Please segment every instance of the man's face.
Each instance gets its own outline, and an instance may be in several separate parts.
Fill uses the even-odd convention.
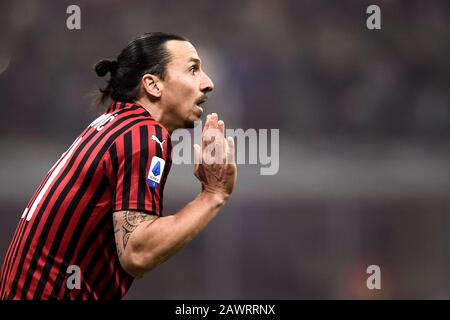
[[[172,123],[175,128],[190,128],[194,127],[194,122],[199,120],[203,110],[198,106],[206,100],[206,93],[213,90],[214,86],[210,78],[203,72],[201,61],[195,49],[192,44],[186,41],[179,41],[173,40],[166,42],[165,45],[171,56],[170,61],[167,66],[166,77],[162,82],[164,86],[161,97],[161,102],[164,107],[164,117]]]

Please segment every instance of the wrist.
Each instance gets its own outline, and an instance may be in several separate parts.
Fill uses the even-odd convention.
[[[230,196],[225,194],[221,192],[208,190],[209,189],[204,189],[199,196],[210,202],[220,207],[224,205],[228,200]]]

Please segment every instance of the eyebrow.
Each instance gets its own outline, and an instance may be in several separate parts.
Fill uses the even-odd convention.
[[[201,65],[201,60],[200,60],[196,58],[191,57],[189,60],[189,62],[194,62],[200,65]]]

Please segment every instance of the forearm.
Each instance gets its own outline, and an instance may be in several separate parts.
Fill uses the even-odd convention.
[[[159,218],[150,223],[143,223],[134,231],[130,238],[127,246],[128,254],[133,255],[133,260],[137,270],[135,271],[139,276],[155,267],[168,259],[190,242],[202,231],[217,214],[226,202],[225,198],[217,194],[202,192],[175,215]]]

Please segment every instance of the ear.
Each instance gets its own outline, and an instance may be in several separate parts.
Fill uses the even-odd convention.
[[[142,87],[146,93],[153,97],[158,98],[162,95],[161,94],[163,87],[162,81],[160,81],[159,77],[156,76],[151,74],[144,74],[141,81]]]

